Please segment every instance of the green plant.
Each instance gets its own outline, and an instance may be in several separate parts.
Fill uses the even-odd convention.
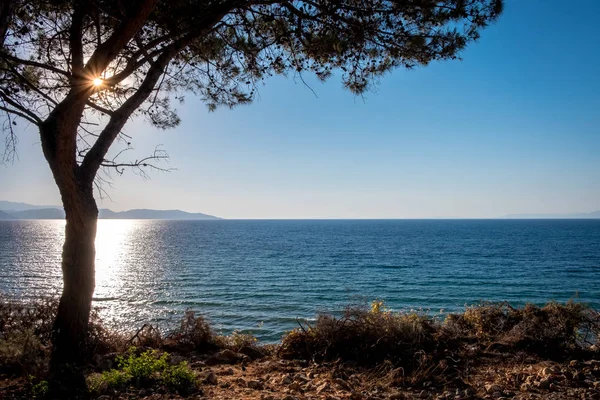
[[[146,384],[156,382],[161,382],[171,389],[180,392],[187,392],[194,388],[196,384],[196,375],[186,362],[183,362],[173,366],[168,364],[169,354],[165,352],[161,354],[154,350],[148,350],[139,354],[138,355],[136,347],[131,347],[126,355],[117,357],[118,365],[118,369],[114,369],[106,371],[101,374],[94,374],[89,376],[87,381],[89,391],[95,393],[102,393],[109,389],[121,388],[131,383],[142,384]]]
[[[162,382],[169,388],[178,392],[186,392],[195,387],[197,381],[196,374],[192,371],[187,362],[180,362],[182,363],[166,368],[162,374]]]
[[[127,357],[118,357],[118,367],[133,379],[140,380],[147,380],[151,378],[153,374],[163,371],[168,367],[168,361],[169,354],[165,352],[161,355],[155,350],[148,350],[136,356],[136,347],[130,347]]]
[[[41,399],[45,397],[48,391],[48,382],[45,380],[43,380],[33,385],[31,390],[33,399]]]

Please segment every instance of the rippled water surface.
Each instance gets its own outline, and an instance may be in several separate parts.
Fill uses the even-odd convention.
[[[565,300],[575,297],[600,309],[600,220],[400,220],[378,221],[184,221],[100,220],[98,229],[95,302],[106,319],[133,327],[147,321],[163,321],[175,318],[188,308],[207,315],[219,329],[228,332],[234,329],[250,331],[267,341],[278,339],[283,331],[296,326],[296,318],[309,318],[319,311],[339,310],[358,299],[384,299],[393,309],[418,308],[453,311],[480,300],[507,300],[516,304],[527,302],[542,303],[550,299]],[[60,256],[64,227],[64,221],[0,221],[0,292],[14,296],[36,296],[60,291]]]

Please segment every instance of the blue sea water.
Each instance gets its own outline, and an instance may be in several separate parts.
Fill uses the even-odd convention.
[[[264,341],[277,341],[283,332],[297,326],[296,318],[309,319],[322,311],[338,312],[350,303],[380,299],[394,310],[422,308],[431,312],[454,312],[481,300],[508,301],[518,306],[528,302],[542,304],[549,300],[565,301],[574,298],[600,309],[600,220],[284,220],[254,221],[249,220],[191,221],[101,220],[98,226],[95,304],[108,322],[127,330],[148,321],[167,323],[174,320],[189,308],[207,316],[217,329],[226,333],[236,329],[255,334]],[[32,297],[60,292],[60,255],[64,231],[64,221],[0,221],[0,293],[11,296]]]

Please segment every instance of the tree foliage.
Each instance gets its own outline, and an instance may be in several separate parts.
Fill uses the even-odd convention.
[[[85,169],[94,177],[100,166],[124,165],[105,158],[109,148],[118,137],[129,145],[131,139],[122,135],[122,128],[130,116],[142,116],[153,125],[164,129],[177,126],[180,121],[174,106],[188,94],[196,95],[212,110],[220,106],[231,107],[252,102],[260,83],[273,74],[295,74],[311,73],[324,80],[337,72],[346,88],[355,94],[361,94],[370,89],[382,75],[396,67],[410,68],[425,65],[435,60],[454,59],[467,44],[477,39],[481,29],[500,15],[503,4],[501,0],[308,0],[301,1],[251,0],[127,0],[21,0],[10,2],[0,33],[3,37],[0,58],[0,109],[4,115],[9,148],[14,145],[13,124],[19,119],[41,126],[59,105],[77,95],[84,103],[76,134],[77,146],[71,149],[78,168]]]

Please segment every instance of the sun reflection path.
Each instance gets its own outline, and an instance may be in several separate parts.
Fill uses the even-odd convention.
[[[122,283],[121,275],[124,271],[125,263],[131,241],[131,234],[135,227],[135,221],[129,220],[100,220],[98,226],[96,240],[96,286],[94,294],[94,300],[105,300],[115,297],[120,290]]]

